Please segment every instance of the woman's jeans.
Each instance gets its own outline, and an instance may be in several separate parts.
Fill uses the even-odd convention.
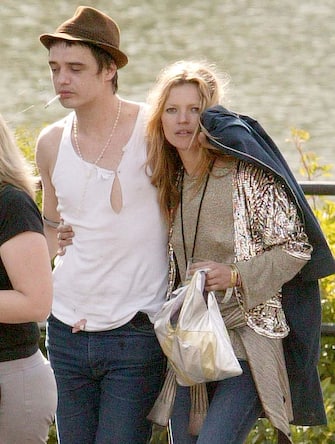
[[[56,417],[59,444],[128,444],[132,443],[141,444],[147,443],[150,437],[151,425],[146,417],[159,393],[165,368],[165,360],[151,324],[145,314],[138,319],[138,315],[132,321],[117,329],[100,332],[86,332],[72,333],[70,326],[64,324],[51,315],[47,325],[47,348],[51,364],[54,370],[57,382],[59,399]],[[142,321],[144,316],[148,321]]]
[[[239,361],[244,372],[239,376],[213,383],[207,384],[209,395],[210,405],[204,424],[198,437],[192,436],[188,433],[188,427],[190,407],[190,392],[189,387],[184,387],[178,386],[171,424],[172,444],[243,444],[253,426],[262,412],[262,408],[251,373],[247,361]]]

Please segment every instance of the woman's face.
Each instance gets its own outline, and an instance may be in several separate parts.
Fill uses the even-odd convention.
[[[192,151],[198,146],[197,137],[199,127],[200,107],[201,98],[196,84],[192,83],[186,83],[172,87],[166,101],[161,118],[162,125],[165,136],[169,143],[174,146],[179,152]]]

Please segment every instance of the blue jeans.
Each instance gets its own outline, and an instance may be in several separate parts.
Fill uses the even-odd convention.
[[[56,417],[59,444],[76,444],[80,443],[91,444],[144,444],[148,442],[151,432],[151,424],[146,418],[160,390],[165,367],[165,360],[150,321],[139,325],[130,322],[117,329],[100,332],[87,332],[71,333],[71,327],[64,324],[51,315],[48,321],[46,344],[50,361],[55,373],[59,399]]]
[[[174,444],[243,444],[253,426],[262,412],[262,408],[250,370],[248,363],[245,361],[239,361],[244,372],[239,376],[212,383],[207,385],[210,404],[206,419],[198,437],[192,436],[188,433],[188,428],[190,405],[190,399],[189,388],[178,386],[171,423],[171,431]]]

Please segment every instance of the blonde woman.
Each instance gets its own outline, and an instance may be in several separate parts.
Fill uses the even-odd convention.
[[[15,143],[11,131],[0,115],[0,392],[0,444],[11,444],[29,442],[36,444],[47,442],[49,428],[54,418],[57,400],[56,387],[53,371],[39,349],[40,332],[38,322],[45,321],[50,311],[52,299],[52,287],[51,268],[47,245],[43,232],[43,225],[39,211],[34,201],[35,187],[35,180],[27,163]]]
[[[279,443],[291,443],[290,423],[309,425],[322,424],[326,421],[316,364],[318,360],[320,328],[320,297],[316,279],[335,272],[335,264],[321,230],[292,174],[277,148],[254,134],[239,115],[230,112],[221,106],[223,84],[214,66],[194,61],[180,61],[169,66],[161,72],[149,96],[151,110],[147,125],[148,161],[152,182],[158,190],[160,208],[171,228],[170,243],[174,253],[171,257],[170,275],[173,279],[174,266],[183,281],[188,260],[193,257],[204,258],[192,268],[207,268],[206,291],[215,291],[236,354],[243,370],[243,375],[207,384],[209,407],[202,426],[188,421],[202,411],[198,402],[191,403],[204,387],[177,387],[172,416],[172,434],[174,444],[242,444],[259,416],[266,416],[278,431]]]

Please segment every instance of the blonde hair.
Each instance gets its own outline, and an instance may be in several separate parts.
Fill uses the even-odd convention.
[[[36,186],[37,180],[33,174],[32,166],[29,163],[25,158],[15,142],[13,134],[0,113],[0,188],[7,184],[11,184],[17,188],[26,192],[34,199],[35,197]]]
[[[191,83],[197,86],[201,98],[200,107],[200,113],[209,107],[219,104],[223,101],[226,86],[229,79],[225,73],[225,78],[219,77],[215,66],[203,61],[191,61],[181,60],[166,67],[159,74],[155,84],[149,93],[148,100],[150,107],[146,129],[148,156],[147,165],[150,170],[151,182],[158,190],[158,197],[160,208],[164,217],[169,220],[170,210],[176,208],[179,202],[179,192],[177,182],[178,175],[183,167],[176,149],[172,149],[164,135],[161,119],[166,101],[172,87],[187,83]],[[200,152],[201,158],[198,179],[196,185],[200,185],[206,175],[210,170],[210,166],[219,154],[217,149],[208,149],[204,147]]]

